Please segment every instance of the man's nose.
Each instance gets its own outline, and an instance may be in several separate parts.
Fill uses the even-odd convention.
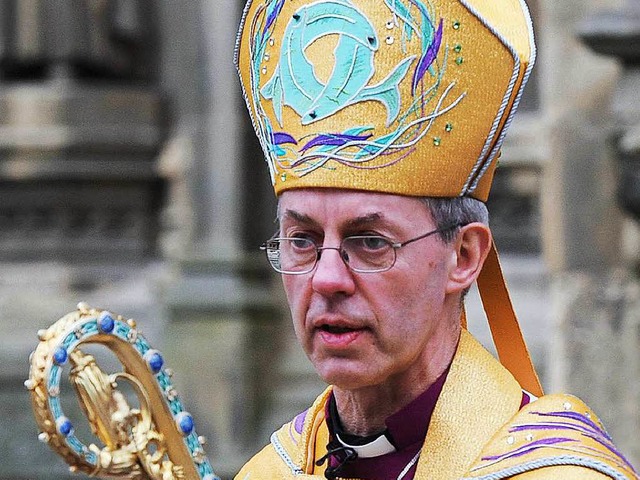
[[[319,256],[316,267],[312,275],[312,286],[314,290],[324,296],[330,296],[339,293],[350,295],[354,293],[355,289],[355,284],[352,272],[347,265],[347,261],[342,255],[340,248],[334,247],[323,247],[319,252]]]

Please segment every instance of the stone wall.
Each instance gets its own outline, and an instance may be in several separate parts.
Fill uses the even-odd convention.
[[[72,14],[65,0],[9,0],[0,3],[0,318],[0,359],[5,367],[0,375],[1,402],[12,407],[0,430],[0,478],[64,478],[66,467],[38,442],[22,384],[27,375],[27,356],[36,343],[36,333],[83,300],[135,318],[152,344],[162,349],[186,406],[195,415],[197,431],[210,439],[206,447],[216,471],[226,479],[268,440],[269,433],[306,406],[324,386],[296,344],[278,278],[269,271],[257,248],[275,229],[275,204],[263,162],[246,115],[232,63],[235,33],[242,6],[241,0],[101,1],[79,1],[83,15]],[[620,76],[617,62],[592,55],[576,36],[580,21],[602,8],[616,6],[608,0],[560,1],[532,1],[539,46],[537,68],[506,142],[489,205],[512,294],[547,390],[577,392],[600,413],[625,452],[638,462],[638,323],[639,316],[637,280],[628,267],[637,263],[640,238],[636,222],[621,214],[616,203],[615,154],[607,140],[614,121],[610,102]],[[470,325],[487,344],[477,300],[469,300]],[[61,39],[47,46],[43,32]],[[8,18],[20,28],[7,30]],[[155,5],[154,16],[143,9]]]
[[[159,343],[164,320],[156,291],[168,272],[159,260],[158,237],[164,185],[156,164],[167,133],[167,100],[159,88],[158,56],[159,44],[156,2],[136,1],[7,0],[0,3],[0,363],[0,402],[5,413],[0,421],[0,478],[65,478],[67,467],[45,446],[38,442],[27,389],[22,386],[28,375],[28,356],[37,344],[36,332],[71,310],[82,300],[139,318],[152,341]],[[73,396],[65,394],[69,410],[80,416]]]
[[[627,242],[638,243],[629,225],[632,221],[622,209],[618,197],[620,181],[615,144],[620,117],[615,105],[620,105],[620,84],[627,76],[615,60],[591,53],[578,36],[587,23],[621,34],[630,30],[618,20],[631,18],[626,13],[611,19],[611,12],[625,8],[625,2],[594,1],[577,3],[545,2],[547,21],[543,24],[542,37],[549,39],[543,46],[543,66],[549,73],[545,78],[547,137],[549,141],[549,162],[545,170],[543,204],[544,248],[551,274],[553,333],[550,337],[548,390],[578,394],[599,414],[622,451],[637,465],[640,460],[640,445],[637,434],[640,429],[639,364],[640,339],[638,332],[639,279],[634,267],[637,250],[632,257],[624,255]],[[625,110],[637,110],[636,102],[623,102]],[[616,45],[628,49],[634,42],[619,40]]]

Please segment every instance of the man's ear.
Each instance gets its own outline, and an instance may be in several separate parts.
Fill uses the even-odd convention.
[[[452,245],[451,259],[446,293],[456,293],[461,292],[470,287],[477,278],[481,270],[485,260],[490,250],[492,242],[492,236],[489,227],[481,223],[475,222],[462,227]]]

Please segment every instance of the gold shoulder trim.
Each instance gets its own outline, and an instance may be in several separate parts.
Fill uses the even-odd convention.
[[[466,476],[464,480],[499,480],[546,467],[557,466],[574,466],[595,470],[613,479],[639,479],[632,466],[616,447],[600,421],[591,409],[578,398],[567,395],[547,395],[529,404],[514,416],[485,446],[479,458]]]
[[[462,330],[459,345],[450,368],[448,376],[433,413],[415,476],[415,480],[459,480],[480,453],[483,445],[519,410],[522,398],[521,387],[509,371],[505,368],[467,331]]]
[[[294,474],[312,473],[314,469],[314,461],[317,455],[317,447],[325,448],[326,444],[318,445],[318,431],[322,428],[326,429],[325,414],[325,406],[331,392],[331,386],[318,397],[310,408],[283,426],[271,436],[271,444],[275,451]],[[325,438],[321,434],[320,438]]]

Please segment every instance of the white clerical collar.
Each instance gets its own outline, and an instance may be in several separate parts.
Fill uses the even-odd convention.
[[[339,434],[335,434],[337,439],[343,446],[354,450],[357,454],[359,458],[371,458],[394,452],[396,451],[396,449],[389,440],[385,434],[381,435],[371,442],[364,445],[351,445],[342,440]]]

